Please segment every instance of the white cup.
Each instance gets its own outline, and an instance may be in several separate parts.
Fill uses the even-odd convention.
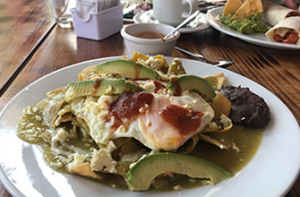
[[[153,15],[155,19],[156,19],[161,23],[168,24],[174,26],[176,26],[192,14],[199,9],[198,6],[198,0],[153,0]]]

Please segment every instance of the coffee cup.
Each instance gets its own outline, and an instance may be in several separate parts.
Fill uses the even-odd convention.
[[[199,9],[198,4],[198,0],[153,0],[153,14],[154,18],[158,20],[161,23],[167,24],[169,25],[176,26],[179,24],[192,14]]]

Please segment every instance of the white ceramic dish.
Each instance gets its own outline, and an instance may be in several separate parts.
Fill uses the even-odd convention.
[[[54,171],[43,162],[43,155],[41,150],[38,146],[25,143],[16,136],[16,126],[23,109],[27,106],[34,105],[47,96],[45,92],[64,86],[69,83],[77,80],[77,74],[85,67],[106,61],[116,59],[122,59],[122,57],[111,57],[79,63],[59,70],[47,75],[32,83],[17,94],[6,106],[0,115],[0,179],[4,185],[12,195],[17,197],[32,196],[36,197],[45,196],[66,196],[71,197],[80,196],[99,197],[114,196],[131,197],[146,196],[159,197],[189,196],[187,197],[200,196],[220,197],[229,196],[258,197],[273,196],[283,196],[290,188],[293,184],[299,173],[300,159],[300,133],[299,126],[292,114],[284,104],[275,96],[265,88],[250,80],[242,76],[225,69],[215,67],[195,60],[181,59],[187,73],[191,73],[199,75],[205,75],[223,72],[227,78],[227,84],[238,85],[245,87],[250,87],[251,90],[264,98],[270,108],[271,114],[271,120],[264,133],[261,145],[257,153],[249,164],[241,171],[233,177],[214,186],[206,186],[187,190],[167,192],[131,192],[105,186],[85,178],[79,176],[66,174],[61,174]],[[173,57],[168,57],[168,62],[172,61]]]
[[[162,38],[154,39],[149,39],[133,36],[134,34],[144,32],[155,32],[167,35],[168,34],[174,30],[175,28],[171,26],[163,24],[130,24],[132,25],[127,25],[122,28],[121,30],[121,34],[124,39],[125,44],[129,55],[132,56],[132,55],[134,51],[138,51],[144,54],[151,55],[161,54],[166,55],[172,55],[172,52],[174,49],[175,44],[177,40],[180,36],[180,33],[177,31],[166,39],[160,39]]]
[[[219,15],[223,13],[223,8],[225,7],[220,7],[208,11],[206,16],[207,18],[208,23],[217,30],[226,34],[237,38],[253,44],[265,47],[277,49],[294,50],[300,50],[300,45],[292,44],[280,43],[272,42],[266,37],[264,33],[257,33],[249,35],[242,34],[232,29],[224,24],[220,21]]]
[[[134,16],[132,17],[125,18],[124,15],[135,11],[133,10],[137,8],[136,7],[143,1],[132,1],[122,0],[120,1],[123,6],[123,21],[128,22],[134,22],[132,18],[137,14],[133,14]],[[138,10],[134,10],[137,11],[140,13],[145,11],[147,11],[140,8],[136,9]],[[152,8],[150,7],[146,9],[148,9],[148,10]],[[149,4],[147,7],[150,6]]]
[[[123,18],[123,21],[126,22],[133,22],[131,23],[135,22],[133,20],[133,17],[132,19],[128,18]]]
[[[190,33],[199,31],[204,30],[210,27],[210,26],[207,21],[206,18],[205,14],[201,13],[196,17],[196,19],[192,21],[191,22],[190,24],[194,27],[184,27],[179,29],[179,32],[182,33]],[[135,23],[159,23],[159,21],[154,18],[153,15],[153,10],[151,10],[135,15],[133,19]]]

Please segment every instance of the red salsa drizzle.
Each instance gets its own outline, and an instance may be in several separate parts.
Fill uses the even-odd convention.
[[[139,83],[134,80],[130,79],[127,80],[137,85],[141,85]]]
[[[101,83],[101,79],[97,78],[94,83],[93,86],[94,89],[98,89],[100,87]]]
[[[138,79],[139,77],[140,71],[142,67],[142,65],[140,64],[135,64],[134,71],[135,79]]]
[[[156,80],[153,80],[153,82],[155,86],[154,92],[156,93],[161,89],[162,89],[166,88],[164,84]]]
[[[198,111],[192,111],[188,109],[175,105],[170,104],[158,112],[160,113],[159,114],[164,120],[172,125],[178,129],[180,134],[184,136],[184,135],[188,135],[195,131],[200,125],[202,116],[204,115],[202,112]]]
[[[176,96],[180,96],[182,92],[181,87],[179,82],[179,78],[175,77],[171,77],[170,80],[171,84],[172,82],[174,86],[174,95]]]
[[[97,78],[94,83],[93,86],[93,91],[91,93],[92,95],[96,95],[98,92],[98,88],[100,87],[102,79],[98,78]]]
[[[110,120],[112,116],[115,117],[115,122],[113,126],[113,128],[117,129],[123,122],[125,120],[131,119],[133,118],[140,113],[140,108],[145,107],[146,104],[150,106],[151,105],[154,98],[154,97],[151,93],[141,92],[124,92],[116,102],[112,103],[110,107],[110,111],[108,115],[108,120]]]

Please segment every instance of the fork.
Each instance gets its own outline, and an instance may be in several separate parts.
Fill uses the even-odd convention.
[[[208,11],[207,10],[215,8],[220,6],[224,6],[227,1],[222,0],[214,1],[202,0],[198,0],[199,7],[199,11],[204,12]]]
[[[201,59],[206,63],[212,64],[213,65],[219,67],[225,68],[235,63],[234,61],[220,60],[222,61],[211,61],[206,59],[203,55],[190,51],[187,50],[178,46],[175,46],[176,49],[193,57],[196,59]]]

